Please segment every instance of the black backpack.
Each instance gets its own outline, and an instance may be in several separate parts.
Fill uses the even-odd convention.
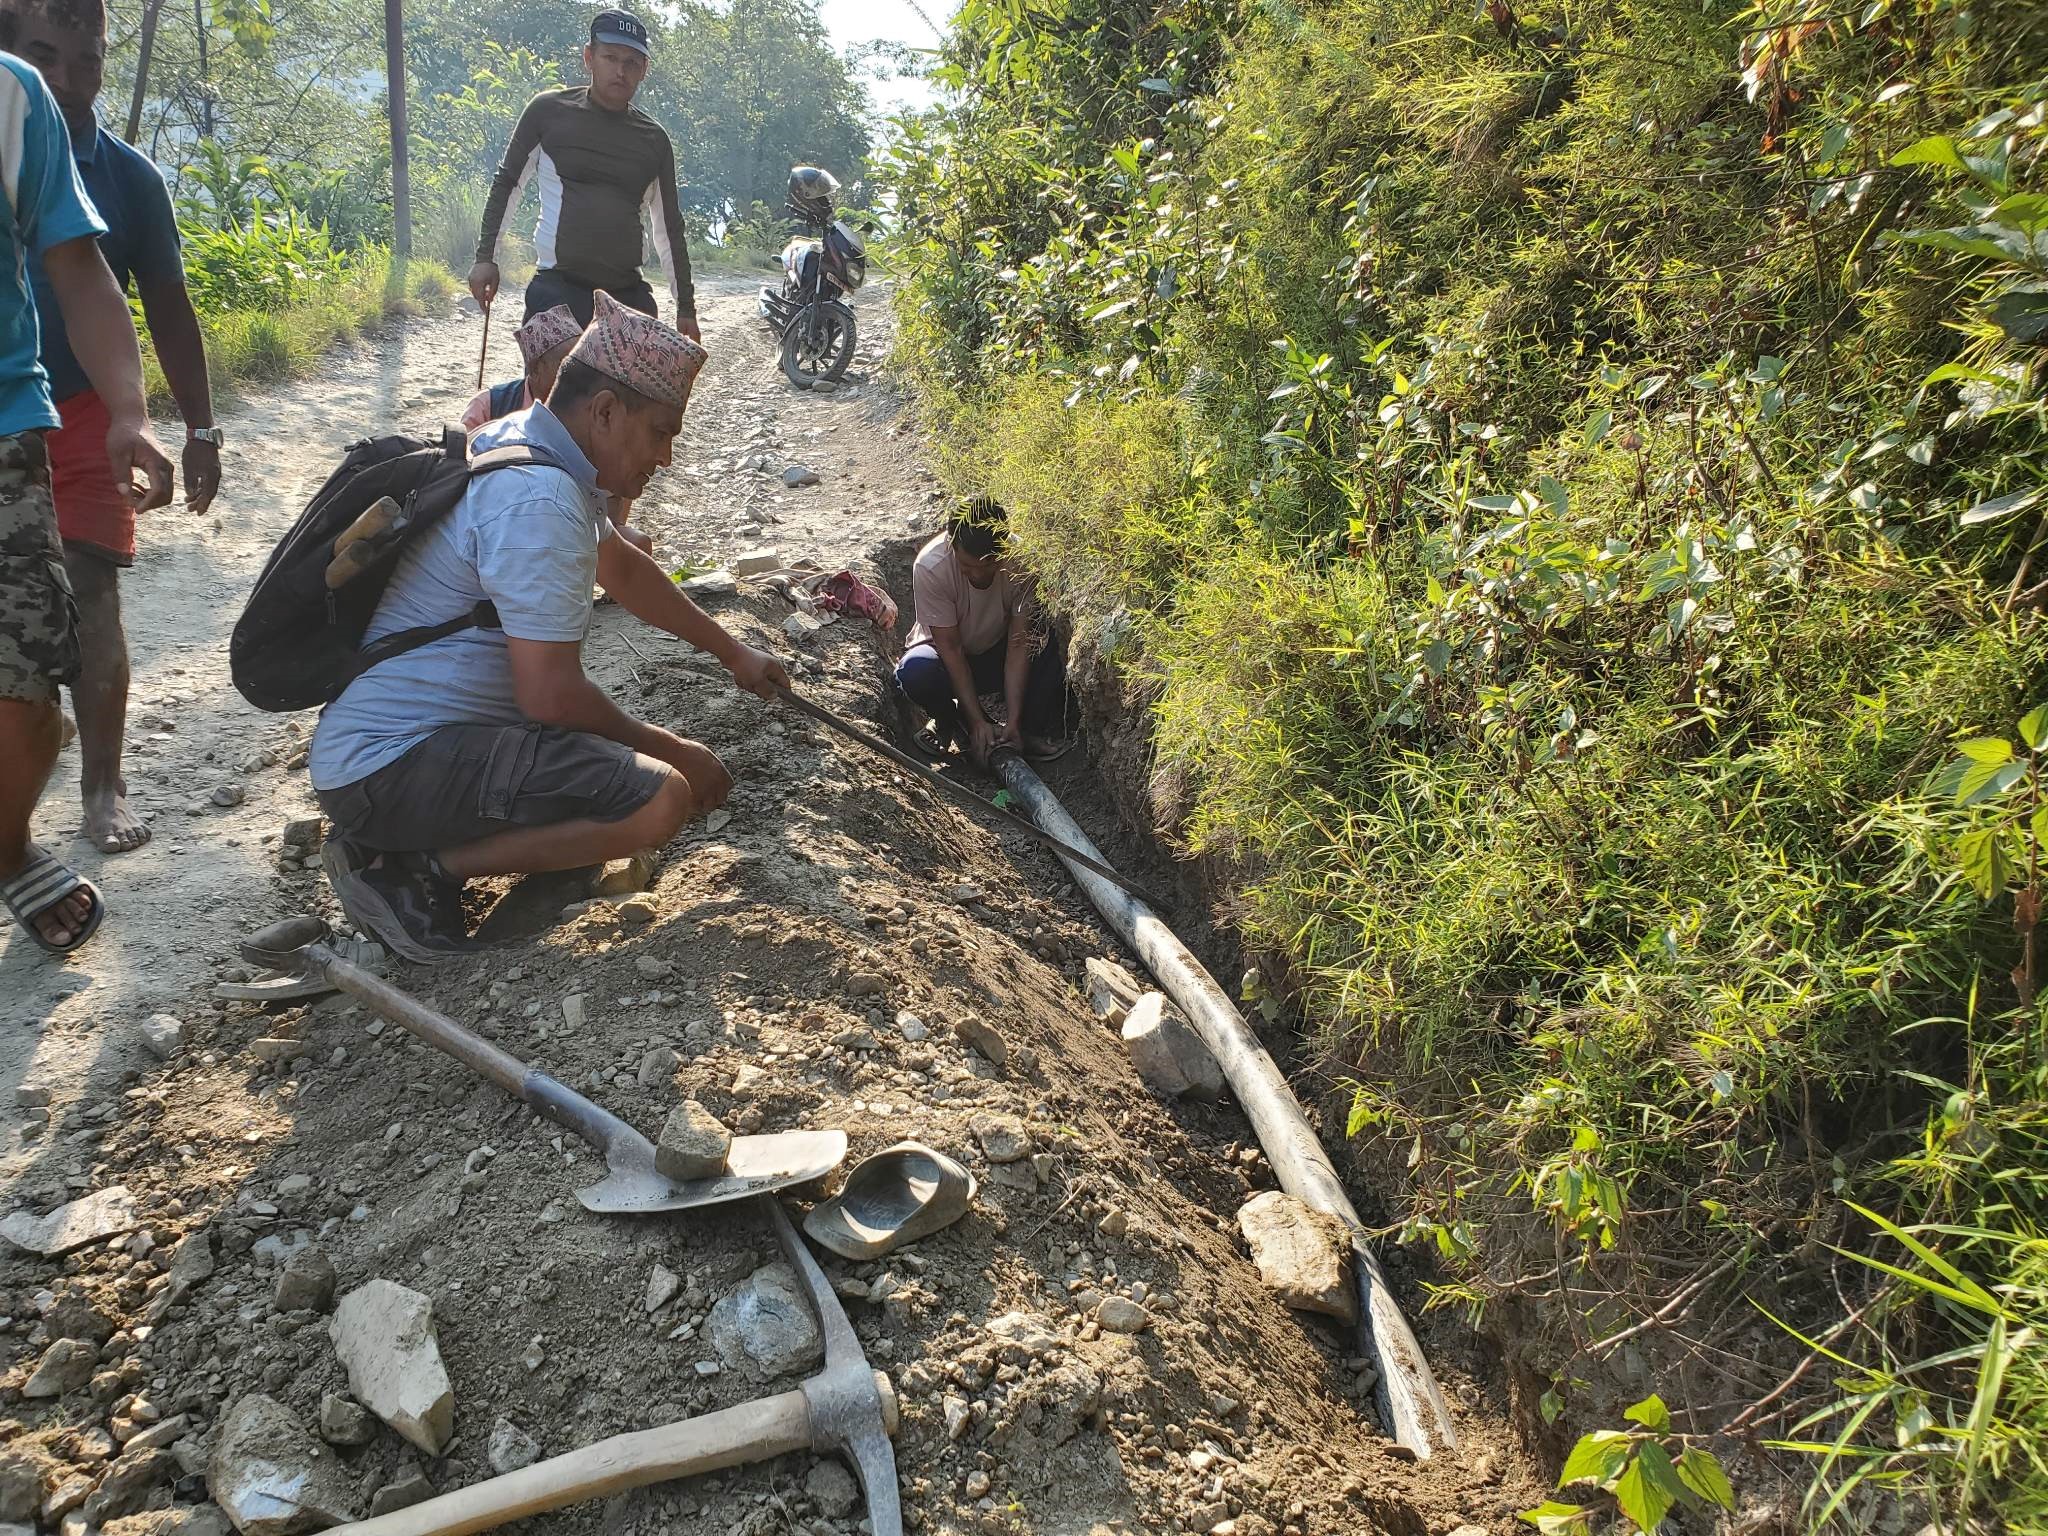
[[[361,640],[404,548],[456,506],[474,477],[500,468],[536,465],[564,467],[543,449],[522,445],[491,449],[470,459],[465,435],[449,428],[438,443],[399,434],[356,442],[273,551],[230,638],[231,677],[239,692],[258,709],[283,713],[334,701],[356,676],[385,660],[469,627],[497,628],[497,614],[488,600],[443,623],[398,631],[364,648]]]

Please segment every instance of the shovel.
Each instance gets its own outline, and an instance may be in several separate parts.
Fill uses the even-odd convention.
[[[602,1213],[646,1214],[694,1208],[766,1193],[822,1177],[844,1160],[848,1143],[844,1131],[791,1132],[733,1138],[725,1173],[702,1179],[675,1182],[656,1170],[654,1144],[623,1120],[334,952],[330,927],[316,916],[285,919],[256,932],[239,947],[245,960],[272,970],[323,978],[604,1153],[607,1176],[575,1193],[585,1208]]]

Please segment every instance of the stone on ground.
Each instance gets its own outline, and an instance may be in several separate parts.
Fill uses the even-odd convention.
[[[1119,1334],[1136,1334],[1148,1327],[1153,1319],[1146,1307],[1126,1297],[1111,1296],[1104,1299],[1098,1307],[1096,1317],[1104,1331]]]
[[[111,1519],[138,1512],[158,1483],[169,1481],[175,1474],[175,1459],[166,1451],[158,1449],[129,1450],[111,1463],[82,1509],[89,1524],[100,1525]]]
[[[759,1381],[802,1370],[816,1363],[822,1353],[822,1339],[809,1305],[791,1268],[779,1263],[762,1267],[712,1307],[705,1331],[726,1368],[743,1370]]]
[[[668,1304],[681,1288],[681,1279],[676,1273],[660,1263],[656,1263],[651,1272],[644,1302],[644,1308],[647,1314],[652,1315]]]
[[[88,1243],[129,1231],[137,1224],[132,1195],[126,1186],[115,1186],[68,1203],[40,1217],[18,1210],[0,1219],[0,1236],[15,1247],[47,1256],[59,1255]]]
[[[208,1492],[242,1536],[296,1536],[357,1519],[357,1507],[349,1478],[339,1459],[323,1449],[277,1400],[253,1393],[236,1401],[220,1427],[206,1472]]]
[[[32,1399],[53,1398],[86,1386],[99,1360],[99,1350],[89,1339],[63,1338],[53,1342],[43,1354],[22,1389],[22,1396]]]
[[[1125,967],[1115,961],[1092,956],[1086,963],[1087,987],[1090,1002],[1096,1013],[1115,1025],[1120,1025],[1129,1009],[1147,989]]]
[[[429,1298],[404,1286],[380,1277],[347,1294],[336,1309],[329,1331],[356,1398],[394,1430],[430,1455],[438,1455],[452,1434],[454,1409],[453,1389],[440,1355]]]
[[[731,595],[737,592],[737,581],[732,570],[717,568],[686,579],[680,583],[682,590],[695,596],[718,595]]]
[[[999,1165],[1019,1162],[1030,1154],[1032,1146],[1030,1135],[1022,1121],[1011,1115],[985,1113],[975,1115],[970,1122],[970,1128],[991,1163]]]
[[[672,1180],[683,1181],[712,1177],[724,1171],[731,1146],[731,1134],[721,1122],[697,1100],[687,1100],[670,1112],[655,1149],[656,1170]]]
[[[380,1516],[411,1507],[435,1496],[435,1490],[430,1480],[417,1467],[405,1469],[395,1478],[378,1489],[371,1498],[371,1515]]]
[[[508,1419],[501,1417],[495,1421],[487,1445],[487,1458],[494,1472],[501,1475],[525,1468],[540,1460],[541,1448],[535,1440]]]
[[[322,1250],[309,1244],[294,1251],[281,1268],[274,1294],[274,1307],[281,1312],[309,1311],[325,1312],[332,1303],[337,1283],[335,1267]]]
[[[821,1514],[831,1520],[841,1520],[853,1515],[859,1503],[860,1493],[854,1477],[837,1460],[820,1460],[805,1479],[805,1491]]]
[[[376,1420],[366,1409],[351,1399],[339,1393],[325,1393],[320,1402],[319,1433],[328,1443],[342,1447],[356,1447],[366,1444],[374,1436]]]
[[[1237,1220],[1265,1285],[1289,1308],[1328,1315],[1349,1323],[1357,1321],[1358,1298],[1347,1275],[1351,1243],[1343,1224],[1282,1191],[1265,1191],[1243,1204]]]
[[[614,899],[633,895],[648,889],[652,882],[656,867],[654,850],[641,850],[628,857],[609,861],[592,880],[590,890],[592,896]]]
[[[167,1059],[177,1052],[183,1041],[184,1026],[181,1020],[170,1014],[158,1013],[143,1022],[141,1029],[144,1046],[158,1059]]]
[[[1000,1032],[977,1015],[969,1014],[957,1020],[954,1025],[955,1035],[999,1069],[1006,1066],[1009,1053],[1007,1043]]]
[[[209,1236],[204,1229],[190,1233],[179,1241],[172,1252],[169,1270],[169,1290],[179,1300],[214,1274],[215,1264]]]
[[[771,546],[763,546],[743,552],[732,562],[730,568],[735,576],[743,578],[768,573],[781,568],[782,562],[779,550]]]
[[[672,1082],[683,1058],[672,1048],[667,1046],[656,1046],[643,1053],[636,1080],[642,1088],[660,1088]]]
[[[785,485],[790,488],[801,488],[819,484],[820,477],[816,472],[801,464],[790,464],[783,472],[782,478]]]
[[[42,1495],[42,1480],[40,1468],[34,1459],[17,1451],[0,1452],[0,1521],[21,1522],[32,1521]]]
[[[1165,1098],[1192,1097],[1211,1100],[1221,1095],[1227,1083],[1221,1068],[1195,1031],[1178,1016],[1167,1012],[1164,994],[1149,991],[1130,1006],[1121,1028],[1122,1039],[1136,1069],[1151,1091]]]

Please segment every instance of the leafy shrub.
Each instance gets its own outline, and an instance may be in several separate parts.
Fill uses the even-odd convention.
[[[1399,1234],[1439,1256],[1435,1298],[1477,1314],[1534,1292],[1569,1299],[1520,1349],[1563,1383],[1633,1347],[1661,1352],[1698,1406],[1670,1410],[1684,1437],[1772,1428],[1818,1460],[1814,1523],[1867,1529],[1871,1498],[1904,1492],[2046,1524],[2041,1095],[2031,802],[1955,804],[1948,742],[2012,729],[2048,674],[2042,355],[2048,285],[2048,36],[2024,4],[1842,11],[1813,0],[1770,0],[1739,16],[1662,0],[1597,10],[1493,3],[1456,17],[1409,0],[1323,0],[1246,9],[969,0],[956,17],[947,66],[964,102],[916,122],[885,168],[902,226],[899,366],[952,437],[951,477],[1002,498],[1048,591],[1092,622],[1130,610],[1161,780],[1182,787],[1176,832],[1238,873],[1242,926],[1298,1002],[1321,1069],[1350,1085],[1350,1128],[1393,1175]],[[1733,1290],[1771,1306],[1794,1371],[1776,1370]],[[1971,1265],[1996,1318],[1940,1266]]]

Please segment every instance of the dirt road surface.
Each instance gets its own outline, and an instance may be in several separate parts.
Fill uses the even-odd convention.
[[[0,1251],[0,1521],[78,1511],[116,1536],[187,1530],[175,1522],[122,1529],[120,1515],[202,1505],[223,1419],[259,1392],[332,1447],[319,1455],[355,1513],[488,1478],[494,1468],[793,1387],[805,1368],[762,1361],[778,1319],[745,1299],[775,1256],[768,1231],[744,1208],[634,1221],[589,1215],[573,1195],[594,1173],[591,1150],[343,998],[268,1008],[210,1000],[247,930],[298,911],[340,919],[316,870],[282,856],[281,828],[315,810],[297,756],[312,721],[255,713],[229,687],[224,640],[262,558],[349,441],[364,433],[452,420],[471,391],[480,325],[473,312],[411,323],[334,356],[320,375],[235,411],[219,510],[196,524],[175,507],[152,520],[126,591],[137,670],[129,782],[157,835],[142,852],[104,859],[76,839],[75,758],[43,804],[37,831],[101,880],[112,915],[78,959],[52,964],[19,938],[0,939],[0,1208],[38,1212],[117,1184],[132,1190],[142,1228],[53,1259]],[[1117,951],[1048,855],[992,836],[896,770],[731,687],[719,666],[605,606],[585,647],[588,669],[629,707],[707,741],[736,775],[728,811],[682,832],[639,905],[589,900],[560,880],[472,887],[502,948],[434,970],[392,967],[400,984],[652,1133],[679,1099],[695,1097],[741,1132],[842,1127],[857,1158],[911,1135],[966,1161],[981,1187],[967,1220],[875,1263],[824,1261],[870,1355],[902,1398],[899,1464],[910,1529],[925,1532],[1504,1535],[1541,1492],[1502,1428],[1507,1400],[1469,1338],[1440,1318],[1423,1330],[1467,1441],[1464,1454],[1417,1467],[1394,1454],[1372,1424],[1370,1375],[1340,1328],[1283,1308],[1246,1257],[1235,1212],[1273,1180],[1234,1105],[1159,1102],[1083,994],[1086,960]],[[635,513],[666,559],[700,565],[769,543],[785,558],[892,571],[937,515],[917,436],[873,368],[888,335],[881,298],[864,296],[863,383],[806,396],[782,381],[742,279],[702,285],[711,353],[669,470]],[[804,1455],[537,1517],[530,1532],[846,1536],[863,1528],[852,1482],[834,1462]],[[327,1311],[380,1278],[427,1297],[454,1398],[454,1440],[430,1457],[353,1410]],[[780,654],[819,701],[877,724],[889,641],[855,622],[793,636],[784,598],[747,587],[713,606],[719,619]],[[144,1046],[144,1022],[164,1014],[181,1029],[161,1059]],[[81,1377],[45,1395],[57,1355]],[[784,488],[789,464],[817,471],[818,486]],[[492,379],[515,366],[498,326]]]

